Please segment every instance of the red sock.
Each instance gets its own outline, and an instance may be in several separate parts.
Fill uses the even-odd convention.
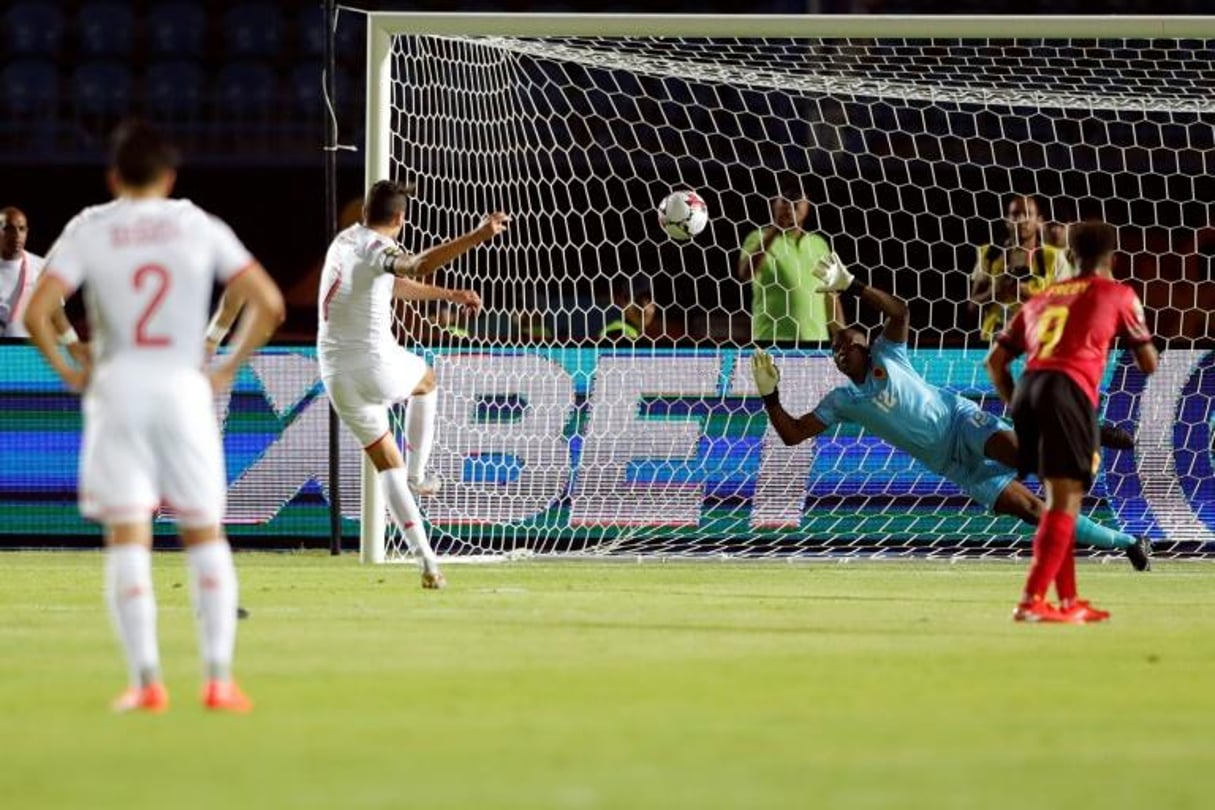
[[[1060,605],[1069,606],[1077,599],[1077,590],[1074,553],[1075,543],[1074,534],[1069,539],[1066,550],[1062,557],[1058,571],[1055,578],[1055,586]]]
[[[1027,599],[1045,598],[1047,590],[1052,582],[1055,581],[1065,556],[1069,554],[1074,536],[1075,518],[1065,512],[1049,510],[1043,513],[1034,540],[1034,557],[1030,567],[1025,588],[1025,595]]]

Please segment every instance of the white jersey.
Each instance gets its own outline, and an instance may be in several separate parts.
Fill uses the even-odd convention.
[[[30,294],[44,266],[44,258],[23,250],[21,255],[12,260],[0,259],[0,337],[24,338],[29,336],[23,324],[24,308],[29,299]]]
[[[99,371],[110,365],[131,364],[200,369],[204,358],[204,340],[210,298],[215,281],[225,284],[253,263],[253,258],[229,227],[187,200],[157,198],[139,199],[122,198],[84,210],[70,222],[46,258],[46,272],[60,278],[71,290],[85,284],[86,305],[92,332],[93,353]]]
[[[358,369],[382,364],[399,347],[392,332],[392,293],[395,277],[392,271],[393,260],[406,252],[397,242],[361,224],[356,224],[339,233],[328,249],[322,273],[318,299],[318,356],[322,377],[337,369]]]

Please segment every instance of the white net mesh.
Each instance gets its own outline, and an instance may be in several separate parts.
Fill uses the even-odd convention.
[[[1120,353],[1104,384],[1106,418],[1137,434],[1137,450],[1107,453],[1087,510],[1098,521],[1153,539],[1159,554],[1209,552],[1215,508],[1211,460],[1209,345],[1215,297],[1210,258],[1215,251],[1215,43],[1203,41],[1033,41],[432,37],[401,36],[393,48],[392,147],[394,175],[419,182],[405,241],[416,249],[466,231],[488,210],[503,209],[515,218],[507,238],[471,254],[437,277],[440,285],[479,289],[487,306],[472,323],[430,304],[402,309],[402,338],[433,361],[441,386],[439,432],[432,466],[446,484],[441,495],[422,501],[436,546],[443,552],[638,553],[657,554],[1000,553],[1027,548],[1032,529],[971,502],[963,491],[869,434],[846,426],[789,449],[769,429],[748,372],[753,282],[739,277],[739,248],[749,233],[771,223],[770,198],[795,181],[813,204],[807,227],[864,277],[910,302],[912,362],[929,381],[1002,412],[981,364],[987,344],[979,325],[1003,310],[969,304],[973,270],[980,255],[1015,270],[1002,218],[1012,194],[1034,194],[1042,212],[1041,239],[1052,238],[1051,224],[1098,216],[1120,227],[1120,274],[1138,287],[1157,335],[1169,341],[1160,373],[1146,381]],[[821,343],[779,347],[783,402],[797,416],[842,381]],[[710,225],[692,244],[676,245],[659,228],[653,206],[673,188],[694,188],[710,205]],[[605,345],[599,334],[620,319],[643,328],[643,339]],[[389,557],[405,552],[398,533],[389,527]],[[875,312],[848,312],[873,327]]]

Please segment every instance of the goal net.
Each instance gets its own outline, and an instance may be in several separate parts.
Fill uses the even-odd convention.
[[[771,347],[782,370],[782,400],[798,416],[843,380],[824,342],[789,344],[752,338],[753,284],[739,274],[740,247],[749,234],[772,223],[771,201],[793,183],[812,204],[805,230],[821,235],[858,276],[909,301],[911,316],[910,360],[928,381],[1003,413],[982,365],[988,342],[980,326],[992,308],[969,302],[978,255],[991,250],[1012,274],[1035,274],[1035,251],[1011,259],[1007,210],[1012,195],[1033,195],[1040,212],[1040,245],[1060,238],[1056,225],[1098,216],[1120,227],[1119,275],[1134,282],[1167,349],[1158,375],[1146,380],[1120,351],[1103,384],[1104,416],[1136,435],[1136,451],[1107,452],[1085,510],[1096,520],[1153,539],[1158,553],[1209,553],[1215,506],[1211,469],[1212,323],[1212,175],[1215,170],[1215,40],[801,38],[794,22],[758,35],[512,36],[483,30],[391,35],[373,24],[368,174],[417,181],[419,192],[407,214],[406,245],[414,250],[470,229],[491,209],[513,216],[507,236],[470,254],[437,277],[437,284],[478,289],[486,306],[475,320],[433,303],[401,307],[401,339],[432,361],[440,383],[440,418],[432,465],[445,489],[421,503],[439,553],[652,555],[1027,554],[1033,529],[974,504],[961,489],[865,431],[845,425],[795,447],[785,447],[768,425],[749,373],[752,346]],[[656,202],[677,188],[695,189],[709,204],[710,226],[689,244],[672,242],[656,221]],[[383,543],[389,560],[408,553],[396,527],[371,522],[365,542]],[[645,331],[641,340],[603,341],[604,328],[623,319]],[[852,308],[847,318],[875,330],[877,314]],[[383,504],[371,499],[363,514],[383,520]]]

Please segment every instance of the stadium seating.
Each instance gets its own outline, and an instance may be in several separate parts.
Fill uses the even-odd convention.
[[[150,11],[147,20],[148,42],[151,53],[157,56],[180,58],[198,56],[202,53],[207,17],[202,6],[193,2],[172,2],[154,6]]]
[[[0,73],[0,82],[5,89],[0,95],[3,113],[6,119],[36,119],[53,117],[57,109],[58,77],[55,64],[49,60],[32,59],[10,62]]]
[[[126,60],[131,57],[134,35],[134,14],[130,4],[113,2],[93,2],[82,5],[77,16],[77,25],[79,49],[88,58],[98,58],[111,57]]]
[[[186,61],[173,61],[153,64],[148,67],[144,84],[145,105],[149,114],[156,118],[196,120],[203,106],[204,79],[202,69],[197,63]]]
[[[225,14],[223,20],[224,41],[230,55],[239,58],[271,59],[277,56],[283,43],[284,21],[278,8],[265,4],[248,4],[234,7]]]
[[[72,73],[71,100],[78,115],[88,117],[115,117],[124,115],[130,110],[133,82],[130,70],[124,64],[108,61],[86,62]]]
[[[0,30],[3,34],[6,51],[15,56],[35,56],[46,57],[58,54],[63,39],[64,25],[62,14],[54,4],[33,2],[13,4],[4,14]]]
[[[268,115],[275,92],[275,78],[272,70],[264,62],[231,62],[220,71],[217,86],[217,107],[218,117],[245,121],[265,119]]]

